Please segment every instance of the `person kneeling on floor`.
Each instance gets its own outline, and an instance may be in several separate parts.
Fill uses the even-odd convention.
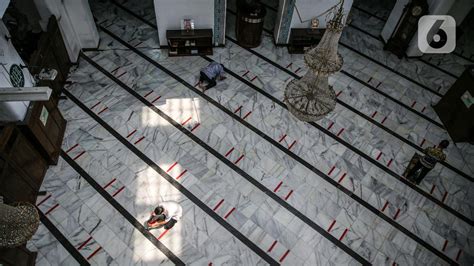
[[[223,65],[216,62],[211,62],[211,63],[200,71],[200,76],[198,86],[204,91],[213,87],[216,86],[216,79],[223,80],[226,78],[223,74],[224,74],[224,69]],[[204,82],[207,82],[207,85],[204,85]]]
[[[424,150],[424,156],[420,158],[413,167],[407,174],[407,179],[417,184],[421,184],[420,183],[430,170],[434,168],[437,162],[446,160],[446,156],[443,151],[443,150],[448,147],[450,141],[446,140],[442,140],[437,147],[429,147]],[[416,177],[417,170],[420,170],[420,173]]]
[[[158,205],[152,213],[149,219],[145,224],[146,230],[161,228],[163,225],[165,229],[170,229],[181,219],[182,215],[182,208],[177,202],[171,201],[166,201],[168,202],[163,202]]]

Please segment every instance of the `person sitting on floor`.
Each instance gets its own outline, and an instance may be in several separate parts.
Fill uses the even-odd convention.
[[[161,228],[163,225],[165,229],[170,229],[181,219],[182,215],[182,208],[177,202],[171,201],[166,201],[168,202],[163,202],[158,205],[152,213],[149,219],[145,224],[146,230]]]
[[[417,184],[421,184],[420,183],[430,170],[434,168],[437,162],[446,160],[446,156],[443,151],[443,150],[449,146],[449,140],[442,140],[437,147],[429,147],[424,150],[424,156],[420,158],[413,167],[407,174],[407,179]],[[421,169],[420,175],[415,176],[417,171]]]
[[[213,87],[216,86],[216,79],[223,80],[226,78],[223,74],[224,74],[224,69],[223,65],[216,62],[211,62],[211,63],[200,71],[200,76],[198,86],[204,91]],[[207,82],[207,85],[204,85],[204,81]]]

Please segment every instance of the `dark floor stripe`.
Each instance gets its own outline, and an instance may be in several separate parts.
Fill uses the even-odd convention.
[[[166,73],[173,77],[185,86],[199,94],[205,99],[216,107],[230,116],[254,132],[297,161],[318,175],[325,180],[333,185],[359,203],[398,229],[436,255],[449,263],[453,262],[449,257],[430,245],[422,239],[391,219],[391,218],[387,216],[354,194],[353,192],[342,186],[332,179],[307,162],[280,145],[274,140],[235,114],[231,111],[227,109],[211,98],[198,90],[179,77],[136,49],[122,40],[117,36],[105,30],[112,37],[123,44],[148,61],[164,71]],[[340,248],[349,253],[348,254],[360,257],[359,255],[350,249],[347,251],[345,245]],[[245,82],[243,83],[254,85],[245,80],[238,75],[232,72],[228,73]],[[274,97],[263,91],[260,92],[268,97]],[[361,259],[365,261],[362,257]]]
[[[182,261],[171,251],[152,234],[144,228],[143,224],[141,223],[134,217],[119,203],[100,185],[79,165],[66,153],[62,149],[60,155],[84,180],[85,180],[108,202],[132,225],[139,231],[154,245],[161,251],[174,263],[178,265],[184,265],[184,262]],[[70,99],[76,103],[77,99],[70,93],[63,89],[63,93],[67,95]]]
[[[80,253],[67,239],[55,226],[42,212],[41,210],[37,208],[40,218],[40,220],[43,224],[51,233],[61,244],[71,255],[80,265],[90,265],[90,264]]]
[[[369,15],[382,21],[386,22],[386,19],[374,14],[370,13],[370,12],[365,10],[361,8],[356,6],[353,3],[352,7],[360,11]]]
[[[152,27],[156,27],[154,24],[148,21],[141,16],[137,14],[130,10],[126,7],[115,0],[110,0],[111,2],[127,13],[135,18],[148,25]]]
[[[220,160],[255,186],[293,214],[299,218],[330,241],[362,264],[369,265],[370,263],[358,254],[329,234],[310,219],[275,194],[259,182],[242,170],[232,162],[205,143],[183,127],[178,123],[174,121],[156,107],[151,105],[144,99],[137,94],[130,91],[130,92],[141,101],[151,108],[157,113],[194,141],[200,145]],[[104,29],[101,29],[125,46],[129,48],[149,62],[172,77],[179,82],[216,106],[219,105],[221,110],[244,122],[245,120],[237,115],[221,106],[211,98],[200,91],[176,75],[130,45],[122,40],[117,36],[110,32]]]
[[[167,173],[152,160],[149,158],[132,144],[129,142],[109,125],[94,113],[88,109],[85,105],[69,92],[64,89],[64,93],[78,106],[111,134],[144,162],[151,168],[159,174],[184,195],[195,204],[238,239],[268,263],[272,265],[278,265],[277,262],[241,233],[214,212],[203,202]]]
[[[423,152],[422,148],[416,144],[403,137],[394,131],[383,125],[374,119],[366,115],[350,105],[338,99],[336,99],[339,104],[350,110],[354,113],[365,119],[378,127],[388,133],[400,140],[416,149],[421,152]],[[300,79],[301,77],[289,70],[259,53],[253,50],[248,48],[242,47],[244,49],[257,56],[281,70],[285,72],[295,78]],[[447,168],[463,177],[472,182],[474,181],[474,178],[463,172],[449,163],[442,161],[441,164]],[[380,92],[369,84],[350,74],[343,70],[340,71],[347,76],[372,89],[378,92],[382,95],[386,97],[391,97],[382,92]],[[227,39],[238,45],[237,41],[230,37],[226,36]],[[395,99],[392,99],[400,105],[404,105],[404,104]],[[414,110],[409,108],[405,105],[408,110]]]
[[[420,57],[419,57],[415,59],[417,59],[422,62],[430,66],[435,69],[444,73],[456,79],[458,78],[458,76],[435,65],[430,62],[427,61]],[[383,44],[384,44],[380,36],[377,36],[351,23],[347,25],[375,39]]]

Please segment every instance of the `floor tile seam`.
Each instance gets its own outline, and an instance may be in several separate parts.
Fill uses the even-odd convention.
[[[258,247],[253,244],[254,243],[249,242],[247,238],[239,233],[238,231],[220,217],[216,217],[210,210],[204,211],[203,207],[209,208],[206,204],[202,202],[197,198],[188,190],[181,185],[157,165],[156,165],[147,157],[140,151],[129,143],[126,145],[126,140],[110,127],[111,132],[106,129],[111,135],[113,131],[117,134],[115,137],[120,140],[120,138],[123,145],[130,149],[133,148],[137,150],[133,152],[137,155],[140,154],[143,156],[138,156],[142,159],[146,158],[148,162],[144,163],[149,163],[155,166],[154,170],[161,176],[165,175],[167,177],[166,180],[172,185],[176,187],[182,194],[185,189],[187,198],[196,204],[196,200],[197,201],[201,202],[200,206],[203,211],[216,220],[221,226],[226,227],[222,223],[227,224],[227,227],[231,227],[233,229],[226,228],[230,233],[237,237],[236,235],[239,235],[238,239],[242,242],[248,242],[246,244],[248,248],[255,252],[257,248],[257,255],[258,253]],[[91,116],[100,124],[98,119],[101,119],[91,112],[90,114],[90,110],[83,109],[83,111],[87,113]],[[268,263],[274,260],[270,258],[260,250],[261,256],[266,257]],[[195,200],[191,200],[189,196],[193,197]],[[81,102],[74,102],[79,105]],[[68,91],[69,96],[73,96]],[[241,241],[245,238],[247,241]],[[83,106],[80,108],[88,108]],[[230,232],[231,229],[234,232]],[[101,124],[101,126],[105,126]]]

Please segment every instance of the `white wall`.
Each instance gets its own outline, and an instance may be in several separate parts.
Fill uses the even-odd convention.
[[[185,18],[194,19],[194,24],[196,29],[203,28],[207,28],[214,29],[214,0],[154,0],[154,5],[159,35],[160,45],[167,45],[166,30],[178,30],[181,26],[181,20]]]
[[[59,27],[67,49],[69,57],[72,62],[76,62],[81,48],[97,48],[99,41],[99,35],[87,0],[34,0],[42,19],[41,19],[40,23],[45,31],[50,17],[50,16],[55,15],[58,20]]]
[[[10,0],[0,0],[0,18],[2,18],[10,2]]]
[[[295,9],[293,12],[293,14],[290,28],[309,28],[311,23],[310,19],[322,13],[332,6],[338,3],[338,0],[296,0]],[[353,0],[344,0],[344,10],[347,15],[352,7]],[[319,28],[326,28],[325,14],[319,18]],[[297,8],[301,16],[301,20],[300,20],[297,13],[296,8]],[[303,21],[309,20],[306,22],[300,22]]]
[[[25,65],[24,63],[11,43],[12,42],[6,40],[5,36],[10,36],[8,31],[2,20],[0,20],[0,64],[4,65],[0,67],[0,87],[12,87],[10,80],[9,73],[10,68],[12,64]],[[4,102],[0,101],[0,121],[19,121],[24,119],[29,102]],[[29,72],[25,67],[23,70],[23,74],[25,78],[25,87],[32,87],[33,85],[31,74]]]

